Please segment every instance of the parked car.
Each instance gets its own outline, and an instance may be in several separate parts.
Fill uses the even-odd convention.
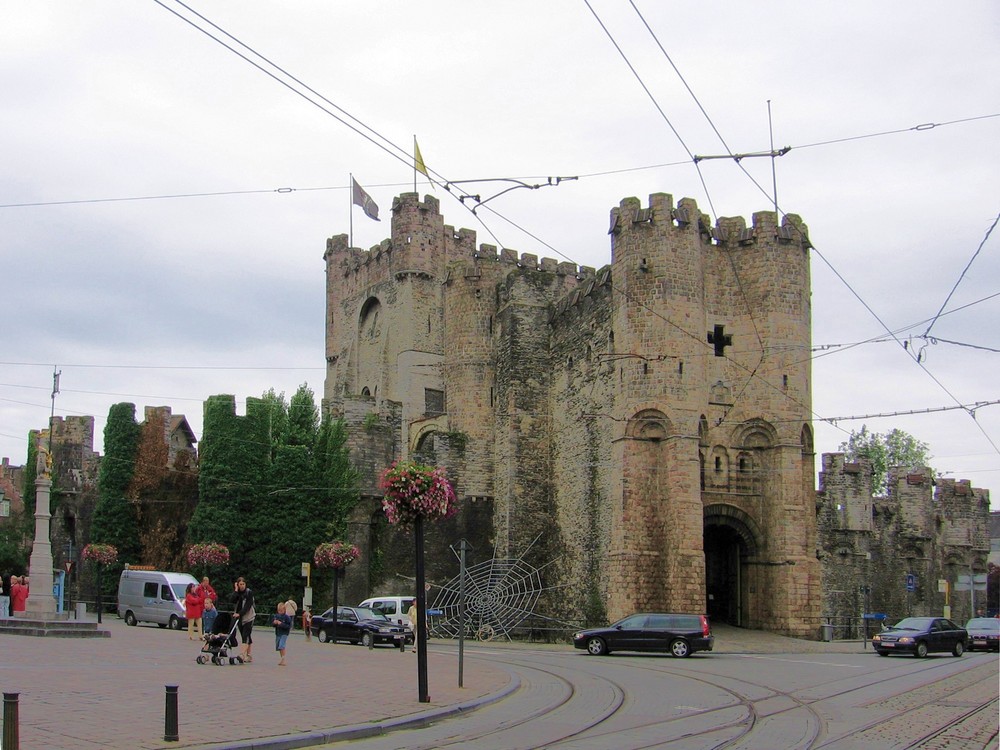
[[[969,634],[968,649],[972,651],[978,649],[1000,651],[1000,619],[980,617],[971,619],[967,622],[965,628]]]
[[[963,656],[968,640],[968,632],[948,619],[936,617],[909,617],[900,621],[893,626],[873,636],[872,643],[874,650],[881,656],[886,656],[892,653],[911,653],[918,658],[922,658],[931,652],[950,652],[957,657]]]
[[[686,657],[697,651],[712,651],[714,643],[708,617],[703,615],[652,613],[638,613],[625,618],[605,628],[590,629],[577,632],[573,638],[575,648],[584,649],[593,655],[602,655],[618,651],[654,651],[667,652],[678,657]]]
[[[337,609],[335,640],[368,646],[383,644],[389,644],[400,648],[414,642],[413,632],[407,624],[393,623],[384,616],[368,608],[342,606]],[[319,615],[313,616],[310,621],[310,630],[323,643],[334,641],[334,624],[333,607]]]

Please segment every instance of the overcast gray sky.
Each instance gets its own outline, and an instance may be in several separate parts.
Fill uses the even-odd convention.
[[[803,216],[813,241],[814,409],[818,420],[913,411],[915,415],[815,423],[818,452],[831,451],[864,423],[878,433],[898,426],[930,444],[934,468],[982,487],[1000,486],[1000,404],[969,411],[953,407],[999,400],[1000,227],[983,243],[1000,210],[1000,7],[992,0],[827,3],[618,0],[367,2],[244,0],[97,0],[85,4],[39,0],[0,8],[0,145],[0,310],[0,455],[24,462],[27,431],[48,423],[53,365],[62,371],[56,415],[94,414],[98,450],[110,404],[169,405],[200,434],[202,401],[214,393],[235,393],[239,403],[272,387],[290,396],[303,381],[321,395],[324,375],[324,252],[326,238],[349,230],[349,174],[353,174],[382,208],[382,223],[354,214],[354,245],[370,248],[387,235],[392,196],[413,189],[413,169],[392,153],[409,153],[415,133],[428,168],[450,181],[518,176],[532,185],[550,176],[579,176],[558,186],[508,192],[477,213],[437,188],[446,223],[477,230],[479,241],[598,267],[609,262],[608,213],[622,198],[660,192],[693,199],[715,218],[773,209],[771,159],[702,161],[700,176],[690,156],[768,151],[770,101],[774,146],[793,149],[775,161],[779,209]],[[297,91],[311,86],[314,105],[182,19],[213,32]],[[301,84],[259,59],[192,11],[278,65]],[[468,187],[486,198],[495,182]]]

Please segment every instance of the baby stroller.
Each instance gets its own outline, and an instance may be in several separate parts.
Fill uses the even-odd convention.
[[[198,664],[204,664],[210,662],[216,665],[224,665],[228,659],[229,664],[243,664],[243,657],[229,655],[229,649],[235,649],[237,645],[236,632],[240,621],[230,613],[220,611],[217,616],[212,628],[212,632],[204,635],[204,644],[196,660]]]

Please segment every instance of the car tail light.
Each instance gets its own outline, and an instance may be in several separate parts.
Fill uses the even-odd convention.
[[[702,634],[705,638],[711,635],[710,626],[707,616],[700,616],[702,628]]]

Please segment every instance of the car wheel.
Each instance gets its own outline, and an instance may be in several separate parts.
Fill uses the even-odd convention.
[[[329,636],[326,630],[318,630],[317,639],[322,643],[327,643],[329,640]]]
[[[587,642],[587,651],[592,655],[598,656],[607,654],[609,651],[604,640],[598,637],[592,637]]]
[[[957,641],[954,646],[952,652],[954,657],[961,657],[965,650],[964,644],[960,641]]]
[[[176,615],[172,615],[168,621],[168,625],[169,629],[174,630],[179,630],[181,626],[180,625],[180,620]]]
[[[689,644],[685,640],[677,639],[670,643],[670,651],[673,656],[678,657],[686,657],[690,656],[691,652]]]
[[[125,615],[125,621],[126,625],[131,626],[137,626],[137,620],[133,612],[129,610]]]
[[[878,655],[883,657],[887,657],[889,652],[886,650],[876,650],[876,651]]]
[[[925,658],[928,653],[928,648],[926,642],[921,641],[917,645],[914,654],[916,658]]]
[[[374,644],[373,643],[373,634],[365,632],[362,636],[361,645],[367,648],[371,648]]]

